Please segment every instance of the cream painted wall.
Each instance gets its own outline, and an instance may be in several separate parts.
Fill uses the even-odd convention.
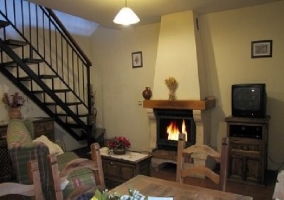
[[[271,117],[268,153],[270,158],[279,163],[284,161],[284,154],[278,152],[284,152],[284,146],[282,142],[284,138],[284,123],[280,123],[284,116],[284,93],[282,85],[284,85],[283,72],[284,59],[283,55],[284,34],[283,36],[284,1],[241,9],[221,12],[200,16],[199,21],[202,45],[204,49],[204,64],[208,87],[208,94],[216,95],[217,105],[212,111],[212,146],[217,146],[222,135],[226,135],[226,124],[223,119],[231,114],[231,85],[235,83],[254,82],[265,82],[267,86],[268,101],[267,112]],[[109,138],[118,135],[123,135],[129,138],[132,143],[132,149],[140,150],[149,144],[149,133],[148,120],[145,109],[138,105],[138,101],[142,99],[141,93],[146,86],[153,86],[159,30],[160,23],[124,29],[119,31],[99,27],[92,37],[92,57],[94,65],[92,69],[93,81],[97,89],[98,121],[101,126],[106,128],[106,137]],[[273,58],[250,59],[250,45],[252,40],[273,39]],[[131,52],[142,50],[144,67],[131,69]],[[281,165],[275,165],[269,160],[268,168],[277,169]]]
[[[157,50],[157,46],[159,30],[159,24],[145,25],[147,26],[131,27],[118,31],[99,27],[93,35],[93,47],[92,51],[94,67],[92,70],[94,76],[93,80],[94,84],[98,89],[97,95],[98,115],[98,126],[101,125],[106,128],[106,137],[109,138],[120,135],[126,136],[131,141],[133,150],[143,150],[149,146],[149,134],[148,119],[145,110],[138,102],[143,100],[142,93],[146,86],[153,87],[153,82],[155,65]],[[142,51],[143,61],[143,67],[139,68],[132,68],[131,52]]]
[[[198,66],[196,49],[195,30],[194,22],[195,22],[193,11],[186,11],[163,16],[162,16],[161,20],[158,49],[155,69],[155,73],[153,91],[153,99],[160,99],[164,100],[168,99],[169,90],[165,84],[165,79],[169,77],[175,77],[179,84],[176,92],[177,100],[193,99],[200,100],[200,88],[198,72]]]
[[[200,17],[200,25],[205,53],[205,63],[207,74],[210,93],[214,94],[217,98],[217,106],[212,113],[212,145],[216,145],[222,135],[226,135],[226,124],[223,119],[231,114],[231,85],[238,83],[249,83],[260,82],[266,83],[268,99],[267,108],[267,114],[271,115],[268,151],[269,158],[267,166],[271,169],[277,169],[281,165],[275,165],[271,160],[281,164],[284,160],[284,146],[282,142],[284,139],[284,124],[282,120],[284,117],[284,92],[283,88],[284,82],[283,76],[284,72],[284,58],[283,54],[284,34],[284,28],[283,24],[284,14],[284,1],[273,3],[241,9],[222,12],[206,15]],[[251,41],[262,40],[273,39],[273,58],[265,58],[251,59]]]

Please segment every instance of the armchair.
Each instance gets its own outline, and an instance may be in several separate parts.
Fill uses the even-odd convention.
[[[17,181],[23,184],[31,184],[28,178],[27,169],[27,162],[30,160],[37,160],[38,164],[41,182],[41,185],[44,197],[47,200],[54,200],[54,193],[52,177],[51,175],[52,173],[49,166],[49,162],[47,158],[50,154],[50,150],[48,146],[44,143],[40,142],[33,142],[32,139],[33,135],[31,127],[31,121],[27,120],[22,120],[14,119],[9,121],[7,132],[8,151],[12,162],[13,169],[15,173]],[[96,185],[96,180],[94,177],[94,172],[90,169],[79,169],[72,172],[69,176],[70,181],[66,187],[70,190],[78,186],[87,185]],[[58,166],[59,171],[63,170],[64,166],[69,162],[79,157],[73,152],[64,152],[59,155],[53,154],[56,158]]]

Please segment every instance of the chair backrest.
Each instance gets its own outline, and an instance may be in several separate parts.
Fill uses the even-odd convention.
[[[227,179],[228,152],[228,138],[222,138],[222,148],[221,153],[218,152],[206,145],[193,145],[185,148],[185,134],[179,134],[178,148],[177,157],[177,164],[176,181],[182,183],[184,178],[188,176],[200,175],[208,178],[218,185],[219,185],[219,190],[225,191]],[[205,157],[209,156],[213,158],[216,162],[220,162],[220,173],[218,174],[208,167],[200,165],[194,164],[194,162],[192,166],[189,166],[189,160],[192,154],[199,154]]]
[[[47,158],[49,165],[51,173],[51,179],[55,195],[54,199],[59,200],[63,200],[63,193],[61,188],[61,184],[64,183],[72,172],[84,168],[88,168],[93,170],[95,182],[95,185],[84,185],[74,188],[70,195],[68,193],[68,199],[74,199],[79,196],[85,193],[93,193],[97,189],[104,190],[105,188],[104,176],[103,172],[101,156],[100,151],[100,147],[98,143],[93,143],[91,146],[91,154],[92,160],[83,158],[78,158],[73,160],[66,164],[63,170],[59,171],[58,166],[57,160],[56,156],[52,155],[48,155]]]
[[[38,163],[36,160],[32,160],[28,162],[28,172],[30,181],[34,184],[31,185],[23,184],[12,182],[8,182],[0,184],[0,196],[4,196],[10,194],[15,194],[20,195],[33,197],[33,199],[37,200],[41,200],[43,199],[43,195],[41,186],[39,169],[38,167]]]

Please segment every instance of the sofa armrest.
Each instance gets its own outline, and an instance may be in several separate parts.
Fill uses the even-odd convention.
[[[49,150],[47,146],[45,144],[41,143],[34,143],[30,142],[29,143],[21,144],[12,146],[8,149],[10,157],[12,161],[12,165],[18,182],[24,184],[30,184],[29,178],[27,173],[28,169],[28,164],[27,166],[28,161],[33,160],[37,160],[40,174],[42,188],[44,195],[49,195],[51,189],[49,172],[48,170],[46,157],[49,155]]]

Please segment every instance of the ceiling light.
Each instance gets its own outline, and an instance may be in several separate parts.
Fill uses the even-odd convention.
[[[126,25],[134,24],[139,22],[140,20],[136,14],[128,7],[127,6],[127,0],[125,0],[125,7],[122,8],[118,13],[114,19],[113,22],[117,24]]]

